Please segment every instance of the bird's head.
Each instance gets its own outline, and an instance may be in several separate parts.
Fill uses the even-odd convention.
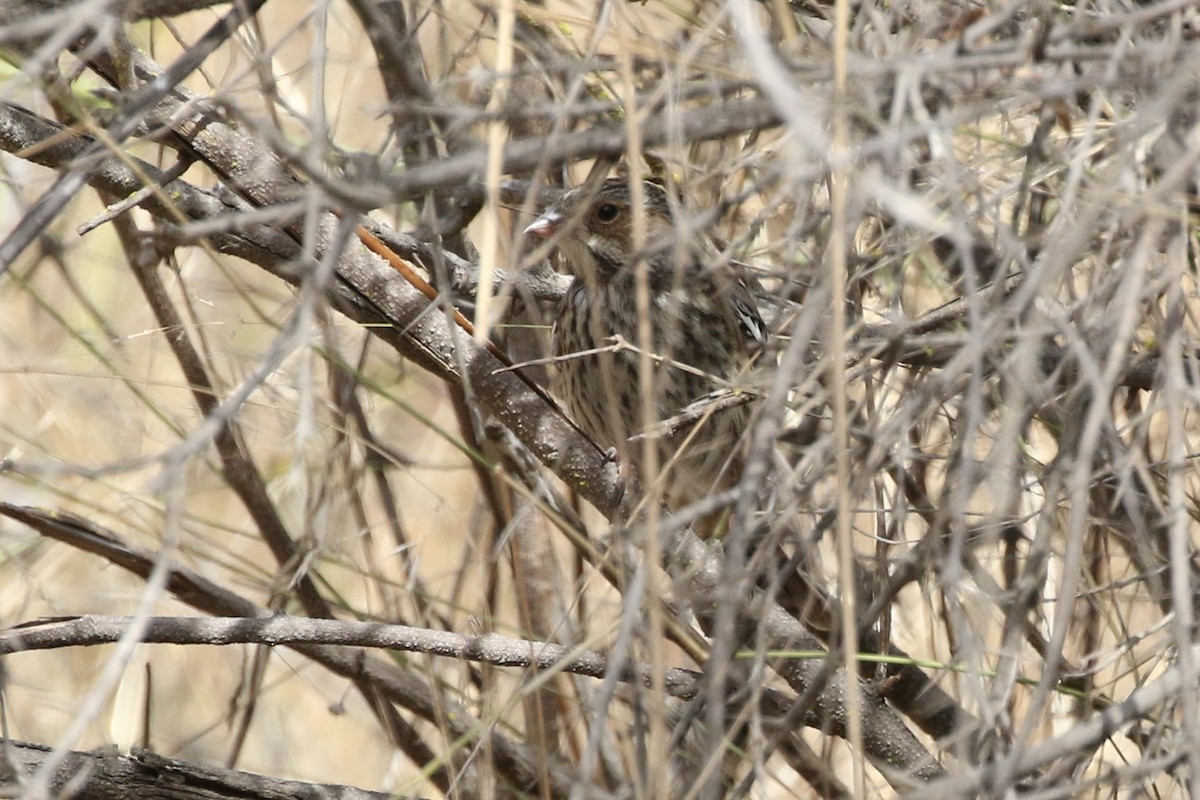
[[[546,240],[558,236],[557,244],[573,271],[577,273],[590,269],[598,276],[613,273],[632,264],[636,253],[660,248],[675,236],[670,207],[666,192],[660,185],[646,181],[642,183],[641,209],[635,209],[629,183],[623,178],[609,178],[596,187],[584,185],[569,191],[524,230],[527,235]],[[634,246],[634,224],[639,213],[644,227],[644,237],[641,249]]]

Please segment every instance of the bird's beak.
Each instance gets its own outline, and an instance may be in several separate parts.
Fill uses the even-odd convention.
[[[556,233],[565,221],[565,217],[556,210],[552,209],[545,212],[524,229],[525,235],[541,239],[548,239]]]

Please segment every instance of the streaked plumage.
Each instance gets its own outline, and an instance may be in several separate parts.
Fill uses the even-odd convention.
[[[551,349],[556,358],[554,388],[581,429],[604,448],[612,447],[638,461],[639,445],[626,443],[629,436],[644,431],[648,424],[672,418],[693,402],[736,381],[766,332],[749,290],[728,263],[708,264],[703,246],[681,241],[664,188],[652,183],[643,183],[644,259],[648,269],[653,354],[667,361],[654,367],[654,420],[643,420],[638,374],[639,352],[630,351],[571,357],[576,353],[610,346],[615,335],[635,346],[639,340],[632,205],[629,184],[623,179],[608,179],[596,189],[580,188],[569,191],[525,230],[540,239],[558,235],[557,245],[575,278],[557,311]],[[716,412],[707,419],[667,474],[668,498],[675,506],[731,484],[739,472],[738,443],[750,415],[747,405]],[[660,441],[659,466],[666,466],[691,431],[687,427]]]

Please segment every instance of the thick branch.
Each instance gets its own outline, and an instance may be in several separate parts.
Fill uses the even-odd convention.
[[[346,786],[286,780],[166,758],[138,748],[129,756],[111,750],[67,753],[54,775],[49,786],[56,797],[70,797],[76,800],[125,800],[132,797],[157,798],[164,800],[195,800],[199,798],[241,800],[387,800],[398,795],[368,791]],[[52,749],[43,745],[0,739],[0,757],[15,770],[15,776],[5,770],[0,787],[7,797],[9,790],[19,790],[18,779],[34,774],[50,756]]]

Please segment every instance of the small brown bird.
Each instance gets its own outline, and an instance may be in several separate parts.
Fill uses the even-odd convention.
[[[727,261],[707,256],[693,233],[684,240],[663,186],[644,181],[641,208],[634,208],[628,181],[614,177],[595,187],[586,185],[569,191],[524,230],[526,234],[543,239],[554,237],[568,269],[576,276],[558,308],[551,342],[556,368],[553,388],[581,429],[602,447],[615,449],[640,467],[641,442],[628,442],[629,436],[648,431],[654,424],[675,418],[689,405],[733,383],[765,336],[766,328],[747,287]],[[675,428],[659,440],[659,466],[667,475],[665,497],[674,508],[734,483],[740,471],[739,441],[749,419],[749,408],[741,403],[700,416],[699,422]],[[636,273],[640,262],[646,265],[649,286],[648,309],[654,360],[653,419],[643,419],[643,394],[638,378],[641,352],[627,348],[611,351],[615,336],[635,347],[640,339]],[[635,253],[633,229],[635,215],[641,214],[645,245]],[[604,352],[578,355],[607,347]]]

